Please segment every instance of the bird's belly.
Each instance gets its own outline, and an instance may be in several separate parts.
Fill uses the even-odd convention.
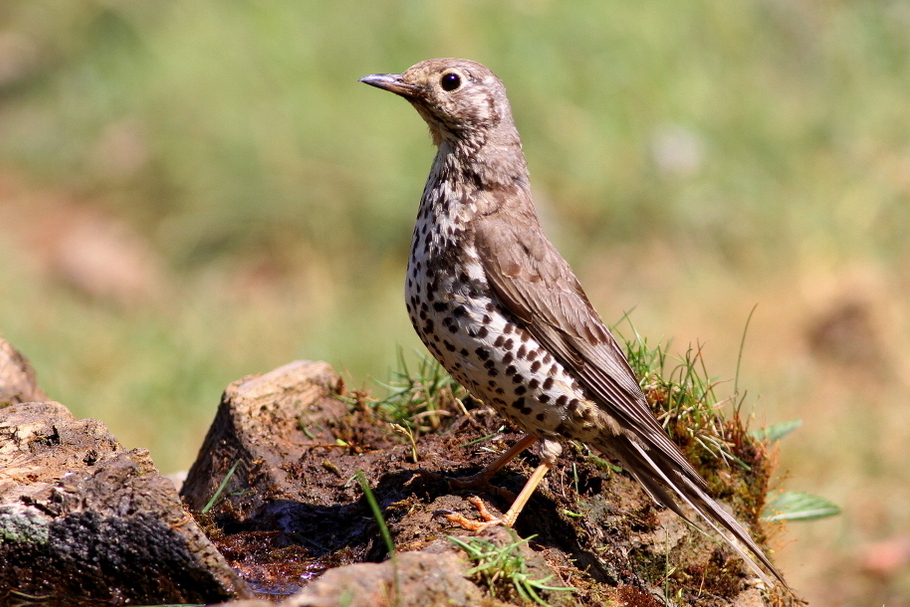
[[[473,394],[526,431],[543,438],[560,439],[575,439],[590,443],[603,436],[605,430],[615,426],[603,410],[587,398],[580,384],[563,365],[543,347],[521,323],[507,315],[490,295],[475,292],[470,297],[458,288],[447,288],[427,297],[429,284],[408,289],[408,311],[415,329],[423,342],[450,374]],[[417,291],[424,296],[414,296]]]

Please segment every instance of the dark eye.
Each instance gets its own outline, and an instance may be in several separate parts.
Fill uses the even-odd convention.
[[[445,74],[441,78],[440,83],[442,88],[446,91],[452,91],[458,88],[461,84],[461,79],[459,75],[455,73],[450,72]]]

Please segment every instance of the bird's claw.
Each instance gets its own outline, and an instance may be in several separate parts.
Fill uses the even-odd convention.
[[[470,531],[481,531],[493,526],[506,524],[502,517],[496,517],[491,514],[483,501],[478,496],[471,496],[466,498],[477,510],[483,521],[472,520],[459,513],[449,510],[440,510],[434,514],[440,514],[452,522]]]

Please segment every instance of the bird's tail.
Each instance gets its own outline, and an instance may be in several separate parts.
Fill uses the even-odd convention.
[[[637,441],[618,437],[600,450],[616,456],[655,501],[667,507],[698,529],[704,532],[700,525],[689,519],[682,510],[679,502],[685,503],[697,512],[700,517],[738,553],[749,566],[769,587],[774,583],[757,563],[756,559],[779,580],[785,589],[790,589],[783,576],[773,565],[762,550],[753,540],[747,530],[703,489],[704,481],[691,469],[685,469],[670,457],[656,449],[648,449]]]

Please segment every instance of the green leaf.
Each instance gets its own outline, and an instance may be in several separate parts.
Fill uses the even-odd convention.
[[[841,513],[841,509],[831,501],[821,497],[801,492],[782,492],[769,499],[764,512],[761,518],[766,521],[802,521],[815,520],[837,515]]]
[[[754,438],[761,441],[773,442],[779,440],[788,434],[800,427],[803,423],[801,419],[791,420],[792,421],[783,422],[762,428],[758,428],[750,431],[749,434]]]

